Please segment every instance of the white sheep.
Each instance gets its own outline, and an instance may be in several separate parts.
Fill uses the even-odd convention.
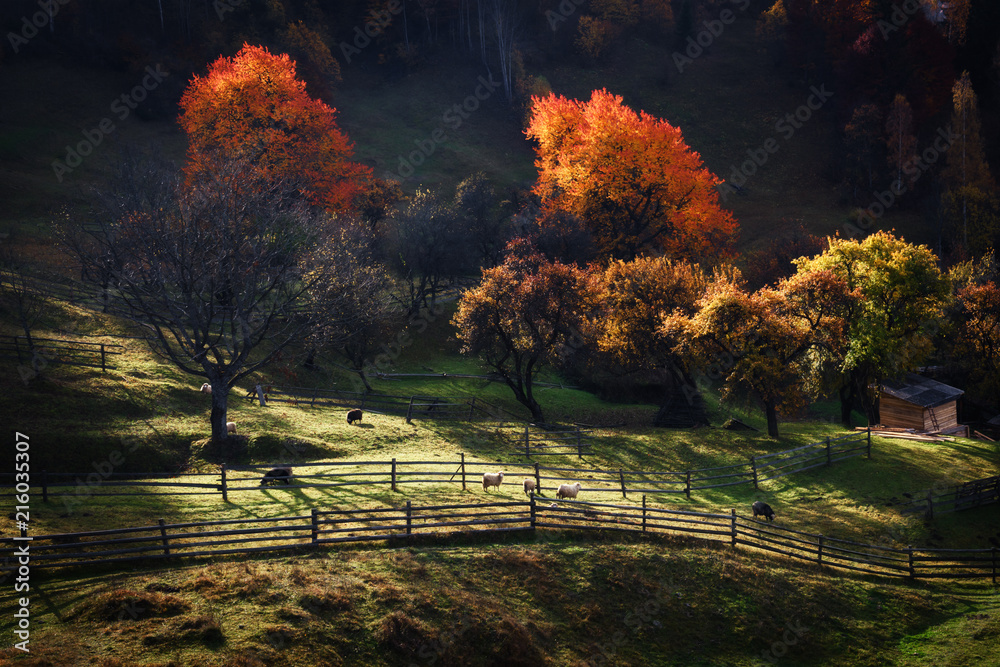
[[[573,484],[562,484],[560,485],[556,495],[558,499],[567,498],[576,498],[582,487],[580,483],[578,482]]]
[[[523,489],[525,494],[529,496],[535,492],[536,486],[536,481],[532,478],[524,478],[523,483]]]
[[[205,393],[211,394],[212,392],[212,388],[210,384],[206,383],[204,383],[201,387],[200,392]]]
[[[227,428],[227,434],[235,434],[237,433],[236,424],[235,422],[227,422],[226,426]]]
[[[499,489],[502,483],[504,475],[504,472],[501,471],[496,473],[485,473],[483,476],[483,488],[486,492],[490,486],[495,486]]]

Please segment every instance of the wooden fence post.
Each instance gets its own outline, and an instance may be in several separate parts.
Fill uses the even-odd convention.
[[[413,404],[415,397],[411,397],[408,406],[406,417],[406,423],[411,423]]]
[[[642,531],[646,533],[647,525],[646,499],[646,494],[642,494]]]
[[[577,440],[577,444],[578,458],[582,459],[582,433],[579,427],[576,428]]]
[[[823,556],[823,535],[819,535],[818,542],[818,563],[821,569],[824,562],[822,562]]]
[[[158,518],[158,524],[160,528],[165,555],[169,557],[170,555],[169,544],[167,535],[165,527],[165,522],[163,518]]]
[[[831,441],[828,436],[825,441],[826,446],[826,450],[827,466],[830,466],[832,462],[831,457]]]
[[[539,464],[536,461],[534,464],[534,471],[536,486],[536,492],[540,494],[542,490],[540,482]]]
[[[465,455],[463,451],[461,454],[461,465],[462,487],[463,491],[465,491],[467,487],[466,486],[466,476],[465,459]]]
[[[222,491],[223,501],[228,503],[227,486],[226,468],[226,464],[224,462],[221,466],[221,483],[220,487]]]
[[[926,513],[926,517],[929,521],[933,519],[933,502],[932,491],[928,490],[926,499],[928,507]]]
[[[536,526],[536,502],[534,492],[530,496],[529,504],[530,518],[530,525],[533,531],[535,530]]]
[[[624,477],[623,473],[623,469],[620,469],[619,471],[621,487],[622,495],[623,493],[623,498],[627,499],[626,489]]]
[[[407,536],[412,535],[412,511],[411,502],[409,499],[406,504],[406,532]]]
[[[751,457],[751,464],[753,479],[754,486],[755,490],[759,490],[758,481],[758,477],[756,465],[755,457]]]
[[[871,426],[869,425],[867,432],[867,458],[871,460]]]
[[[908,551],[908,562],[909,578],[915,580],[916,578],[914,564],[913,549],[912,545],[908,545],[907,549]]]
[[[397,459],[393,458],[391,464],[391,489],[393,492],[397,492],[396,483],[396,460]]]
[[[526,425],[525,428],[524,440],[525,448],[525,457],[530,459],[530,439],[529,426]]]
[[[691,471],[687,471],[686,473],[685,488],[685,492],[688,499],[690,500],[691,496]]]
[[[311,532],[311,539],[312,545],[316,546],[318,543],[318,534],[319,530],[318,521],[318,510],[315,508],[311,508],[311,521],[312,525]]]
[[[43,469],[41,474],[42,494],[43,502],[48,503],[47,482],[47,470]]]
[[[105,346],[103,343],[100,345],[101,359],[101,364],[102,372],[106,371],[106,351]]]
[[[731,544],[735,549],[737,542],[736,543],[738,534],[737,529],[737,520],[736,511],[733,507],[731,510]]]

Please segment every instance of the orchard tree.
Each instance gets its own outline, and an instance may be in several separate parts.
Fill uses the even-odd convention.
[[[423,308],[432,306],[439,292],[456,277],[471,270],[470,234],[453,207],[429,191],[418,191],[405,208],[394,212],[386,231],[388,254],[392,259],[391,265],[406,291],[399,299],[411,316]]]
[[[654,421],[656,425],[687,425],[708,424],[708,417],[690,365],[684,356],[676,352],[677,338],[660,332],[663,318],[675,313],[693,317],[706,286],[706,278],[699,265],[663,258],[639,257],[629,262],[613,260],[599,277],[600,305],[590,327],[600,353],[614,364],[622,374],[652,372],[659,375],[666,388],[664,400]]]
[[[830,238],[828,250],[811,258],[802,257],[795,261],[799,273],[829,271],[846,282],[847,290],[858,293],[858,300],[848,304],[844,319],[848,322],[848,345],[835,384],[840,393],[842,421],[850,427],[850,413],[855,401],[860,401],[870,424],[878,424],[877,388],[883,380],[902,376],[922,363],[931,352],[933,339],[940,327],[944,308],[949,297],[949,281],[940,271],[936,255],[927,246],[911,244],[886,232],[879,231],[860,241]]]
[[[781,282],[777,288],[766,287],[752,293],[745,291],[739,276],[717,275],[699,302],[698,312],[689,318],[676,311],[664,319],[662,333],[679,341],[675,350],[723,381],[722,397],[729,401],[752,396],[765,411],[769,436],[778,437],[778,413],[794,413],[805,406],[807,400],[820,386],[813,379],[813,372],[819,370],[829,358],[836,358],[842,353],[845,336],[844,307],[852,298],[845,281],[826,270],[795,276]]]
[[[623,104],[622,98],[598,89],[586,103],[553,95],[534,99],[531,119],[526,134],[538,142],[536,163],[539,173],[535,190],[544,208],[563,211],[579,217],[588,225],[603,257],[629,260],[642,252],[663,252],[675,258],[722,257],[730,255],[738,226],[732,215],[720,206],[716,187],[721,181],[704,167],[699,155],[685,144],[680,130],[643,112],[637,114]]]
[[[312,204],[334,211],[347,211],[372,174],[370,168],[351,161],[354,148],[335,121],[335,110],[308,95],[303,81],[296,78],[295,63],[286,55],[273,55],[265,48],[247,44],[232,58],[222,57],[211,64],[206,76],[194,76],[180,102],[182,112],[179,121],[189,139],[187,172],[190,180],[212,171],[219,160],[237,159],[253,165],[267,178],[294,183]]]
[[[458,330],[458,337],[463,343],[462,352],[477,356],[506,382],[517,400],[530,411],[533,421],[544,424],[544,411],[534,395],[534,382],[543,370],[558,363],[560,353],[578,343],[589,311],[594,307],[594,290],[586,273],[574,266],[548,260],[522,238],[509,242],[504,263],[494,268],[485,270],[480,285],[465,292],[459,303],[458,311],[452,321]]]
[[[341,222],[311,254],[307,262],[306,282],[311,285],[309,309],[314,323],[310,338],[313,349],[329,349],[347,362],[350,370],[357,375],[366,391],[372,391],[366,376],[365,365],[378,344],[387,340],[398,311],[391,302],[392,281],[385,266],[374,258],[374,242],[363,222]]]
[[[212,386],[211,428],[213,441],[230,453],[226,422],[229,390],[242,379],[273,361],[284,348],[304,336],[310,321],[296,313],[310,284],[303,277],[299,261],[314,245],[324,222],[291,195],[286,184],[261,177],[261,172],[245,162],[237,161],[218,166],[209,179],[207,174],[191,189],[183,188],[170,174],[152,183],[166,191],[148,199],[163,204],[155,208],[126,208],[121,216],[100,215],[75,239],[74,248],[89,276],[102,276],[107,272],[113,312],[134,320],[153,352],[185,372],[203,379]]]

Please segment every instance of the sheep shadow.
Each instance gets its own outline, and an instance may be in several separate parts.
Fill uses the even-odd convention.
[[[367,429],[373,429],[375,428],[374,424],[366,423],[358,423],[357,426],[358,428]]]

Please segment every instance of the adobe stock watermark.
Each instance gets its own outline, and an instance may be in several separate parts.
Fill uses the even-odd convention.
[[[100,145],[106,137],[115,131],[117,127],[111,117],[104,117],[94,128],[82,130],[83,139],[74,145],[67,145],[65,159],[52,161],[52,167],[57,181],[61,183],[65,175],[69,174],[83,163],[84,158],[92,154],[96,147]],[[155,67],[147,66],[146,73],[141,82],[129,91],[114,99],[109,106],[110,111],[119,121],[124,122],[138,106],[169,75],[158,63]]]
[[[351,63],[352,57],[359,54],[371,44],[372,40],[382,34],[391,23],[393,16],[397,15],[403,11],[403,0],[390,0],[383,9],[377,10],[372,8],[369,19],[364,23],[364,27],[355,26],[353,33],[354,37],[351,43],[341,41],[339,47],[347,64]]]
[[[810,95],[805,102],[792,112],[779,119],[774,126],[775,131],[782,136],[785,142],[789,141],[799,129],[812,118],[814,112],[818,111],[835,94],[825,88],[825,84],[818,87],[812,86]],[[726,183],[732,185],[735,190],[741,190],[748,179],[757,173],[758,169],[764,166],[772,156],[781,149],[781,143],[773,136],[763,142],[761,146],[747,150],[748,159],[738,165],[731,165],[731,173]],[[727,201],[730,194],[728,190],[721,193],[723,202]]]
[[[884,19],[878,19],[877,26],[885,41],[888,41],[892,33],[898,31],[917,13],[923,10],[923,3],[919,0],[905,0],[902,5],[892,4],[893,11],[890,15],[888,21]]]
[[[489,99],[501,84],[485,77],[479,76],[478,81],[479,85],[474,89],[473,93],[466,97],[461,104],[455,104],[445,110],[441,118],[441,125],[432,132],[428,138],[414,140],[417,149],[406,155],[398,155],[398,167],[395,173],[389,172],[385,174],[385,179],[406,179],[415,172],[415,168],[421,166],[436,150],[439,143],[449,140],[444,128],[456,131],[461,127],[464,121],[480,108],[481,103]]]
[[[62,6],[69,4],[73,0],[40,0],[36,3],[41,9],[30,16],[22,17],[21,30],[16,33],[12,31],[7,34],[8,41],[14,53],[18,54],[22,46],[26,45],[29,41],[38,35],[39,31],[47,27],[52,28],[52,22]]]
[[[214,0],[213,7],[220,21],[224,20],[225,15],[234,11],[238,8],[246,4],[246,0]]]
[[[879,192],[873,192],[874,200],[865,208],[860,210],[856,223],[846,222],[844,229],[853,238],[867,236],[868,230],[897,202],[898,198],[907,192],[951,147],[961,136],[953,132],[951,124],[944,128],[939,128],[933,143],[920,154],[907,161],[902,168],[902,173],[908,176],[909,187],[900,180],[893,182],[889,189]]]
[[[579,7],[587,2],[587,0],[562,0],[555,10],[546,10],[545,16],[548,21],[550,28],[553,32],[557,30],[560,23],[567,21],[576,11]]]
[[[676,51],[671,55],[678,73],[683,73],[684,69],[690,65],[704,54],[705,50],[710,47],[724,32],[726,27],[735,22],[737,15],[733,10],[726,8],[721,11],[717,19],[703,21],[704,29],[693,36],[687,36],[687,47],[683,53]],[[744,11],[750,6],[750,0],[730,0],[731,4],[737,5],[740,12]]]

